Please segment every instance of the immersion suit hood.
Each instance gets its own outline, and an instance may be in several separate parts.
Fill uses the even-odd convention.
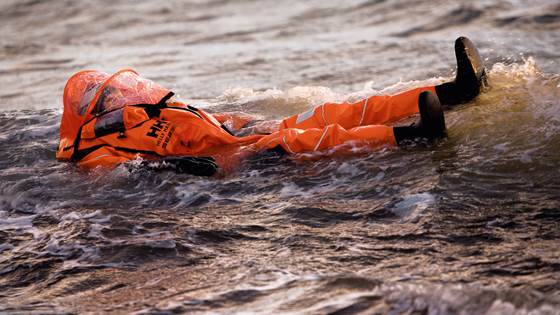
[[[150,80],[141,78],[138,73],[130,69],[123,69],[112,75],[94,70],[87,70],[76,73],[68,80],[64,90],[63,100],[64,108],[60,130],[60,141],[56,158],[64,160],[71,159],[75,148],[76,138],[80,137],[80,128],[94,118],[109,112],[131,105],[143,104],[148,105],[158,103],[171,92]]]

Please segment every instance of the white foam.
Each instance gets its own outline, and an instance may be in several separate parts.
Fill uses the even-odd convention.
[[[405,195],[401,201],[395,204],[391,211],[396,214],[400,217],[404,219],[414,219],[421,215],[424,211],[430,207],[435,204],[435,199],[433,195],[429,193],[425,192],[425,193],[414,194],[410,195]]]
[[[343,162],[337,167],[336,172],[339,174],[345,175],[356,176],[363,173],[364,171],[358,168],[355,164],[348,162]]]

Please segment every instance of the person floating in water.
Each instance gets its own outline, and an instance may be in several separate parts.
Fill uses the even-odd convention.
[[[196,175],[211,176],[220,169],[229,170],[242,159],[258,153],[271,150],[292,154],[325,150],[350,142],[374,148],[387,145],[398,146],[416,142],[432,142],[447,136],[442,105],[448,107],[470,101],[478,95],[487,78],[482,60],[472,41],[462,36],[455,41],[455,51],[457,62],[456,77],[453,81],[434,86],[416,88],[399,94],[372,96],[354,103],[326,103],[301,114],[283,119],[273,132],[236,137],[235,133],[250,123],[247,115],[211,113],[174,100],[172,92],[147,79],[141,78],[134,70],[122,70],[112,75],[92,70],[81,71],[73,75],[66,84],[63,97],[64,107],[60,131],[60,141],[56,156],[58,160],[74,162],[85,168],[112,167],[141,157],[146,161],[162,161],[162,163],[144,163],[157,168],[169,168]],[[388,124],[419,113],[419,117],[412,125],[392,127]]]

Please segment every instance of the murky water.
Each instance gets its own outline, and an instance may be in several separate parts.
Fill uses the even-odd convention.
[[[428,314],[560,314],[560,79],[559,50],[560,5],[554,1],[340,1],[171,1],[165,2],[105,1],[3,1],[0,5],[0,127],[0,312],[18,313],[139,312],[143,313]],[[244,111],[270,120],[297,113],[321,102],[347,100],[439,82],[452,75],[454,64],[452,42],[458,35],[469,35],[487,58],[491,88],[474,101],[446,113],[449,139],[432,148],[418,147],[357,152],[355,156],[304,162],[264,155],[247,161],[237,172],[221,178],[199,178],[187,175],[123,169],[89,174],[55,160],[63,85],[72,72],[88,67],[108,71],[131,66],[145,76],[177,91],[184,98],[211,111]]]

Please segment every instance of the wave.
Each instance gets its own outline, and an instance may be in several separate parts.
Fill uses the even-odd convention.
[[[209,261],[234,267],[245,254],[257,267],[280,262],[285,270],[304,265],[314,271],[330,273],[349,265],[372,272],[378,280],[385,274],[401,273],[401,279],[378,281],[360,277],[350,281],[334,276],[308,282],[297,276],[273,289],[227,286],[223,291],[212,285],[212,294],[179,299],[176,306],[162,306],[156,310],[178,309],[233,312],[249,307],[298,311],[421,309],[443,312],[461,304],[466,311],[547,313],[558,302],[547,298],[536,304],[514,302],[539,290],[555,290],[544,283],[538,286],[523,282],[527,290],[510,293],[494,287],[428,285],[429,275],[410,272],[398,261],[415,254],[427,265],[430,259],[462,269],[460,261],[473,262],[462,281],[477,284],[480,277],[492,281],[501,277],[552,275],[559,269],[550,255],[558,234],[555,223],[559,184],[555,170],[559,162],[560,76],[541,71],[534,57],[520,63],[500,62],[489,68],[490,87],[474,101],[446,113],[450,138],[434,148],[364,150],[352,157],[322,159],[311,162],[265,157],[250,158],[238,171],[220,179],[202,179],[183,174],[159,173],[121,167],[109,172],[97,170],[89,174],[54,159],[58,136],[56,128],[61,110],[1,111],[0,152],[0,287],[5,296],[17,296],[26,290],[56,298],[130,289],[131,276],[108,277],[116,270],[143,270],[161,262],[179,270],[203,266]],[[277,118],[302,111],[322,102],[355,100],[365,96],[396,92],[424,85],[436,84],[450,78],[435,77],[420,81],[403,81],[380,90],[368,81],[361,90],[344,94],[325,87],[301,86],[285,90],[230,89],[207,103],[208,110],[238,109],[265,118]],[[508,247],[525,246],[523,234],[540,243],[545,250],[511,254]],[[307,292],[275,306],[266,303],[292,290]],[[249,277],[255,273],[250,269],[222,269]],[[498,260],[481,254],[481,250],[501,253]],[[451,278],[455,273],[445,269],[437,274]],[[482,296],[492,296],[483,304],[473,302]],[[274,277],[264,279],[263,284],[274,286]],[[423,278],[421,285],[408,283]],[[171,303],[175,299],[164,299],[162,303]],[[451,255],[456,259],[443,263]],[[305,305],[305,296],[313,298]]]

